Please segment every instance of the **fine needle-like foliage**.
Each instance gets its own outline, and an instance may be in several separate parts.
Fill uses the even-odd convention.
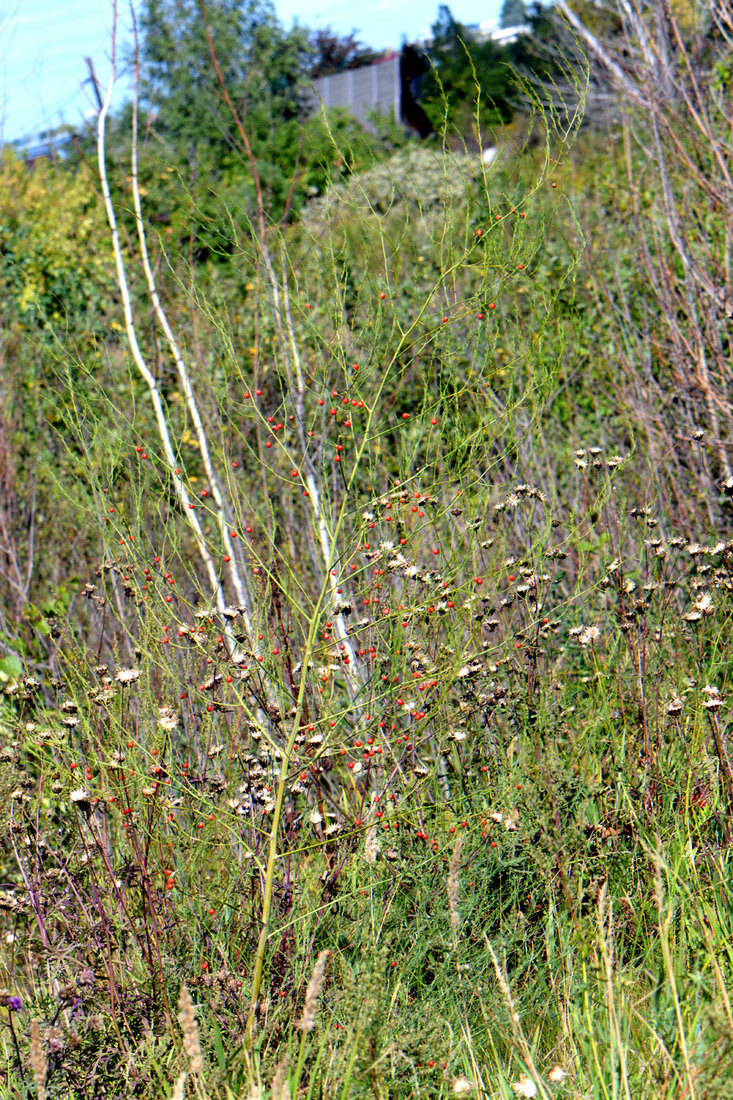
[[[173,147],[169,166],[149,158],[148,83],[129,109],[130,140],[109,139],[115,64],[97,121],[94,156],[31,171],[7,156],[0,165],[2,417],[0,421],[0,805],[0,1097],[287,1098],[525,1097],[724,1100],[731,1092],[733,750],[729,744],[733,547],[730,531],[728,278],[725,207],[730,167],[730,19],[713,0],[698,21],[666,5],[620,5],[610,31],[564,3],[566,55],[516,78],[520,120],[502,130],[467,42],[460,82],[474,93],[460,124],[448,95],[431,100],[437,135],[356,164],[341,118],[320,112],[325,188],[309,195],[294,171],[289,214],[267,180],[261,110],[252,118],[229,52],[205,6],[185,9],[207,58],[205,91],[247,188],[204,196]],[[667,79],[664,91],[622,66],[625,49]],[[583,122],[601,87],[617,107]],[[166,221],[153,170],[179,209]]]

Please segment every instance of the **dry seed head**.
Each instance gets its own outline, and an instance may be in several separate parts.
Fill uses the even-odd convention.
[[[584,627],[578,637],[579,644],[584,647],[594,644],[592,643],[600,638],[600,631],[598,627],[594,625],[590,625]]]
[[[658,914],[661,919],[664,905],[664,895],[663,868],[660,854],[658,851],[654,853],[653,861],[654,871],[653,879],[654,887],[654,896]]]
[[[450,863],[447,884],[448,901],[451,923],[454,932],[457,933],[459,925],[460,919],[457,907],[459,886],[458,872],[460,863],[460,858],[462,843],[462,836],[460,833],[456,839]]]
[[[171,1095],[171,1100],[184,1100],[185,1094],[185,1084],[187,1075],[184,1071],[178,1078],[174,1087],[173,1093]]]
[[[63,1048],[63,1032],[58,1027],[49,1027],[47,1035],[47,1039],[48,1049],[50,1053],[59,1053]]]
[[[530,1098],[538,1095],[538,1089],[536,1084],[526,1074],[522,1074],[517,1081],[512,1084],[512,1088],[517,1096]]]
[[[203,1071],[203,1064],[193,1003],[189,992],[185,983],[182,983],[178,1002],[179,1008],[179,1021],[183,1034],[183,1044],[190,1061],[190,1073],[199,1074]]]
[[[178,725],[179,720],[177,714],[169,707],[160,707],[158,715],[158,722],[161,728],[166,731],[173,731]]]
[[[30,1067],[36,1088],[38,1100],[46,1100],[46,1085],[47,1065],[45,1053],[40,1035],[40,1031],[37,1020],[33,1020],[31,1024],[30,1045]]]
[[[271,1085],[271,1094],[272,1100],[290,1100],[290,1091],[288,1078],[289,1058],[286,1053],[279,1061],[274,1074]]]
[[[485,937],[488,950],[492,960],[498,984],[507,1004],[514,1025],[518,1026],[520,1022],[520,1018],[515,1006],[507,978],[499,963],[498,959],[492,946],[487,937]]]
[[[140,670],[134,669],[119,669],[114,678],[117,681],[124,684],[132,683],[138,680],[141,674]]]
[[[370,864],[376,862],[379,853],[381,849],[377,837],[377,829],[376,824],[372,824],[367,828],[365,836],[364,857],[365,861]]]
[[[455,1096],[466,1095],[473,1091],[475,1086],[466,1076],[461,1075],[454,1080],[451,1087],[451,1091]]]
[[[318,997],[324,980],[325,963],[328,953],[325,949],[319,953],[307,988],[302,1016],[298,1026],[303,1031],[310,1032],[313,1028],[315,1021]]]
[[[708,710],[713,711],[720,709],[723,705],[724,701],[717,687],[708,685],[703,688],[702,692],[705,697],[703,703],[703,707]]]

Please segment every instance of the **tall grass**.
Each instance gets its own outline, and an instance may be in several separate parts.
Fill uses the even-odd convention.
[[[133,168],[128,210],[106,190],[126,317],[92,359],[58,340],[39,346],[63,407],[68,469],[57,480],[87,556],[68,607],[47,626],[48,666],[5,672],[0,779],[7,808],[2,846],[2,1095],[269,1097],[423,1096],[726,1097],[730,1089],[730,817],[733,783],[728,746],[728,664],[733,556],[718,513],[676,513],[629,406],[616,406],[599,385],[609,374],[590,321],[582,221],[565,195],[577,119],[558,114],[537,117],[539,144],[505,145],[491,169],[451,145],[402,151],[388,164],[334,186],[288,228],[229,210],[229,261],[202,271],[153,236]],[[102,115],[99,128],[102,177],[107,169]]]

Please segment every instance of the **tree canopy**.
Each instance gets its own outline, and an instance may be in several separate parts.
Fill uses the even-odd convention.
[[[220,149],[231,142],[232,119],[224,103],[219,77],[213,64],[209,42],[214,44],[218,65],[231,99],[246,118],[252,140],[271,134],[273,122],[286,122],[298,116],[302,76],[307,68],[309,49],[306,31],[297,27],[287,32],[280,23],[269,0],[210,0],[206,5],[196,0],[144,0],[140,17],[141,35],[141,93],[143,105],[150,111],[157,133],[176,147]]]
[[[432,28],[432,42],[428,51],[431,68],[426,80],[423,99],[427,111],[436,130],[441,131],[444,119],[468,141],[471,136],[481,143],[482,137],[476,131],[476,105],[478,101],[478,120],[481,131],[496,124],[509,121],[513,112],[511,102],[512,77],[503,48],[488,39],[478,39],[462,24],[455,19],[449,7],[442,4]]]
[[[500,14],[500,26],[503,28],[509,28],[523,25],[526,21],[526,9],[523,0],[505,0]]]

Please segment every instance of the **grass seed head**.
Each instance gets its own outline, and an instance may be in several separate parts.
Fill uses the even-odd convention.
[[[457,835],[449,867],[449,871],[447,883],[448,900],[451,924],[456,935],[458,930],[460,919],[457,906],[459,886],[458,872],[460,863],[460,857],[463,840],[461,833]]]
[[[39,1026],[37,1020],[33,1020],[31,1024],[30,1043],[30,1055],[29,1062],[36,1090],[38,1100],[46,1100],[47,1093],[46,1088],[47,1064],[46,1057],[41,1038]]]
[[[324,950],[319,953],[307,988],[302,1016],[298,1026],[305,1032],[309,1032],[313,1029],[315,1021],[318,997],[324,980],[325,963],[328,952]]]
[[[190,1073],[199,1074],[203,1071],[203,1061],[199,1041],[198,1030],[193,1002],[187,987],[184,982],[181,986],[178,1004],[179,1008],[179,1021],[183,1034],[184,1048],[190,1060]]]

